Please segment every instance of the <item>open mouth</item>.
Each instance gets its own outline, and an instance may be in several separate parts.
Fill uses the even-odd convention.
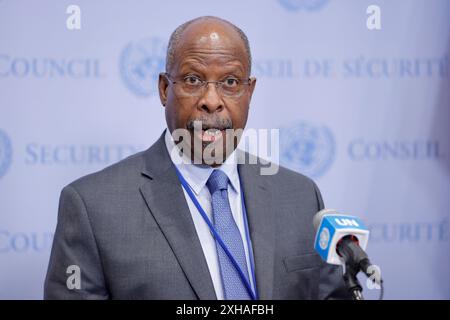
[[[201,129],[199,128],[195,128],[194,130],[190,130],[194,137],[202,141],[203,142],[213,142],[223,137],[226,133],[226,129],[213,128],[213,127],[209,128],[205,127]]]
[[[208,129],[202,129],[201,132],[201,140],[204,142],[213,142],[221,138],[225,133],[225,129],[222,130],[217,128],[210,128]]]

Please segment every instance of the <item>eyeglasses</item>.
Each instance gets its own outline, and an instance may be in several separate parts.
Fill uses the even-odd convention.
[[[233,98],[239,98],[244,93],[248,86],[251,82],[251,78],[245,79],[241,79],[233,77],[228,77],[222,81],[207,81],[193,75],[189,75],[181,78],[175,78],[173,81],[168,73],[164,73],[164,75],[171,83],[175,85],[175,91],[177,95],[181,96],[194,97],[198,97],[203,95],[209,83],[214,83],[217,89],[220,94],[226,97]]]

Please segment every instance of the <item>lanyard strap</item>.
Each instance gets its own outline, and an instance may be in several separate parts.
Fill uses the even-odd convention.
[[[204,210],[201,206],[188,183],[176,167],[175,167],[177,174],[182,185],[190,197],[199,212],[207,224],[215,239],[223,249],[232,263],[238,273],[248,292],[252,300],[258,300],[257,293],[252,289],[249,281],[243,272],[241,268],[232,255],[211,222],[208,216]],[[248,251],[250,258],[251,275],[253,280],[254,285],[256,286],[254,271],[254,266],[252,258],[253,254],[250,244],[248,230],[246,213],[244,201],[242,204],[243,208],[244,218],[244,222],[246,226],[246,233],[247,243],[249,251]]]
[[[249,256],[251,272],[251,274],[254,286],[255,300],[259,300],[259,296],[256,287],[256,279],[254,270],[255,270],[254,258],[252,245],[250,237],[250,233],[249,229],[247,213],[245,202],[244,194],[245,194],[244,190],[243,185],[241,182],[240,176],[238,173],[241,192],[242,210],[244,219],[245,231],[246,233],[247,245]]]

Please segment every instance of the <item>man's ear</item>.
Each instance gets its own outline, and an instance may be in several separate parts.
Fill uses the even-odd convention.
[[[255,77],[251,77],[250,79],[251,83],[250,81],[249,96],[249,100],[251,100],[253,93],[253,92],[255,88],[257,79]]]
[[[166,105],[167,101],[167,93],[169,82],[165,73],[161,72],[159,75],[158,85],[158,89],[161,103],[164,107]]]

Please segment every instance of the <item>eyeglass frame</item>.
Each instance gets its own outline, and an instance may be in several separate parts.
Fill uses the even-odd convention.
[[[199,87],[199,92],[200,92],[206,88],[207,88],[209,83],[214,83],[216,88],[221,94],[223,96],[231,98],[236,98],[236,99],[241,97],[245,91],[246,90],[242,90],[242,92],[238,95],[229,95],[223,94],[222,87],[224,83],[224,81],[210,81],[204,80],[196,76],[202,83]],[[162,75],[172,84],[184,84],[180,81],[176,81],[172,79],[169,73],[163,71]],[[242,85],[243,84],[250,86],[253,80],[251,77],[247,78],[240,78],[234,77],[234,79],[241,81],[242,81]],[[187,94],[187,96],[192,97],[196,97],[196,95],[194,94]],[[182,80],[190,76],[186,76],[183,78],[179,78]],[[200,96],[201,94],[197,95]]]

